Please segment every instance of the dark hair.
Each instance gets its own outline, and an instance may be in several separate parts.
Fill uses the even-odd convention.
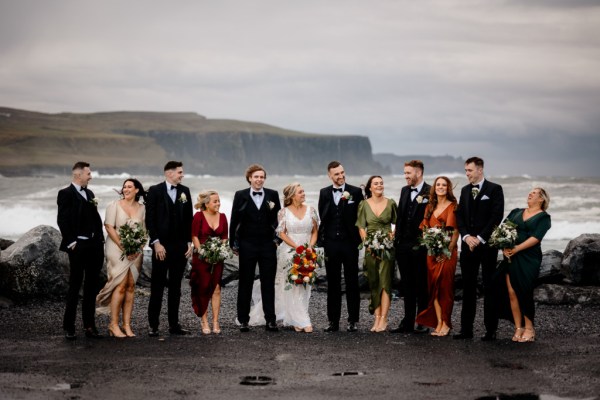
[[[476,164],[475,165],[475,166],[483,168],[484,166],[484,160],[478,157],[471,157],[465,161],[465,165],[472,163]]]
[[[342,165],[339,161],[334,160],[329,163],[327,169],[328,171],[334,168],[336,168]]]
[[[245,175],[247,182],[250,183],[250,178],[253,174],[255,172],[259,171],[263,171],[265,176],[264,177],[266,180],[267,176],[267,175],[266,171],[262,165],[258,164],[251,164],[246,170]]]
[[[74,171],[78,169],[83,169],[87,167],[90,167],[90,164],[86,162],[82,161],[77,161],[72,168],[72,171]]]
[[[405,162],[404,167],[409,166],[411,167],[420,169],[423,173],[424,169],[424,165],[422,161],[420,160],[412,160],[408,162]]]
[[[365,199],[372,197],[372,193],[370,188],[373,179],[378,178],[383,179],[382,177],[377,175],[372,175],[368,180],[365,187]]]
[[[169,161],[165,164],[164,169],[164,171],[171,170],[173,170],[180,167],[183,167],[183,163],[180,161]]]
[[[448,177],[444,176],[439,176],[435,178],[435,179],[431,187],[429,195],[429,203],[426,210],[425,215],[425,219],[429,219],[437,207],[438,203],[438,199],[435,191],[435,187],[438,180],[442,179],[446,181],[447,185],[447,191],[446,198],[452,202],[455,210],[457,206],[457,200],[453,192],[453,188],[452,183]]]
[[[135,196],[135,201],[138,202],[140,198],[144,198],[143,199],[145,203],[146,197],[146,193],[141,182],[134,178],[129,178],[124,180],[122,187],[124,186],[126,182],[131,182],[133,183],[135,188],[138,189],[138,193]],[[120,193],[122,196],[123,192],[122,188]]]

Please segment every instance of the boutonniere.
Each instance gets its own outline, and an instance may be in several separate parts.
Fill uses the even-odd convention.
[[[98,206],[99,202],[97,198],[93,198],[89,200],[89,204],[90,203],[96,207]]]
[[[270,210],[273,210],[275,206],[275,203],[272,201],[268,201],[268,203],[267,203],[269,207]]]
[[[419,204],[423,203],[424,199],[425,200],[424,196],[420,195],[419,194],[416,198],[416,202]]]
[[[475,199],[478,195],[480,191],[478,187],[473,187],[472,190],[471,189],[473,199]]]
[[[187,195],[186,197],[185,193],[181,193],[181,194],[178,200],[181,203],[187,203]]]
[[[352,200],[352,196],[351,195],[348,191],[344,191],[342,194],[341,199],[344,200],[349,201],[347,200]]]

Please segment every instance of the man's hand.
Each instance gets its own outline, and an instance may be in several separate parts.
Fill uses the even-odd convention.
[[[164,261],[166,257],[166,250],[164,246],[159,242],[157,242],[152,246],[154,246],[155,254],[156,254],[156,258],[160,260],[160,261]]]
[[[188,258],[192,256],[193,252],[193,246],[190,244],[188,244],[188,248],[185,254],[185,257]]]
[[[469,246],[470,250],[472,251],[481,243],[478,238],[473,236],[470,236],[465,239],[465,243]]]

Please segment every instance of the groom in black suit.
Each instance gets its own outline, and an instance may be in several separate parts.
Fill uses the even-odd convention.
[[[418,247],[418,239],[421,235],[420,225],[424,217],[425,210],[428,204],[431,186],[424,181],[424,166],[421,160],[412,160],[404,164],[404,174],[407,184],[402,188],[399,203],[396,225],[396,233],[395,240],[396,256],[401,278],[401,285],[404,301],[404,316],[397,329],[390,330],[394,333],[425,333],[428,329],[419,325],[415,328],[414,324],[417,313],[425,309],[428,304],[426,251],[424,247]]]
[[[463,280],[463,300],[461,316],[461,332],[453,337],[457,339],[473,339],[473,327],[476,311],[476,290],[479,267],[481,264],[484,289],[484,324],[486,328],[486,333],[482,340],[487,341],[495,339],[498,322],[491,286],[493,274],[497,263],[498,249],[490,247],[487,243],[495,226],[500,224],[503,216],[504,208],[504,198],[502,186],[484,179],[484,161],[478,157],[473,157],[466,160],[465,167],[466,176],[469,182],[461,191],[460,200],[456,212],[457,225],[462,239],[460,258],[460,263]]]
[[[327,310],[329,325],[324,332],[335,332],[339,330],[339,322],[341,315],[341,278],[343,266],[348,314],[348,332],[356,332],[358,328],[360,305],[360,296],[358,280],[358,245],[362,242],[356,225],[358,204],[364,199],[361,189],[346,183],[344,169],[339,161],[331,161],[328,166],[328,175],[333,184],[320,190],[318,206],[321,223],[319,227],[319,245],[324,247],[326,261],[325,264],[328,284],[327,293]]]
[[[267,177],[265,169],[261,165],[253,164],[246,169],[246,179],[250,185],[250,188],[240,190],[235,193],[232,207],[230,229],[231,246],[235,253],[239,255],[239,280],[237,306],[237,317],[240,324],[240,332],[249,332],[249,316],[256,265],[258,264],[260,278],[262,302],[267,331],[278,331],[275,310],[275,282],[277,263],[276,251],[279,241],[275,233],[278,224],[277,214],[281,207],[277,191],[262,187]]]
[[[97,209],[97,201],[93,192],[86,187],[92,178],[89,162],[77,162],[72,169],[72,184],[58,192],[57,202],[58,208],[57,223],[62,235],[60,249],[68,254],[70,267],[69,287],[66,302],[63,326],[67,340],[76,340],[75,323],[80,288],[83,280],[84,289],[83,293],[82,318],[86,337],[95,338],[102,338],[95,325],[95,301],[99,288],[99,273],[103,265],[104,257],[104,238],[101,218]]]
[[[146,215],[145,220],[150,239],[150,245],[153,250],[152,263],[151,292],[148,309],[149,329],[149,336],[155,337],[159,335],[159,319],[162,303],[164,288],[168,285],[168,314],[169,332],[173,335],[181,335],[190,334],[188,330],[182,328],[179,322],[179,308],[181,293],[181,284],[187,260],[192,255],[191,234],[191,227],[193,216],[193,210],[189,188],[181,184],[183,177],[183,163],[178,161],[169,161],[164,167],[165,181],[149,188],[146,200]]]

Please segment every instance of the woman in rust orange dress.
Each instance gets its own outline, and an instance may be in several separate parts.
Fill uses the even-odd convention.
[[[431,336],[447,336],[452,327],[451,318],[454,300],[454,278],[457,262],[457,242],[459,234],[457,228],[455,214],[457,203],[456,198],[453,194],[451,181],[445,176],[436,177],[430,193],[430,202],[425,212],[425,216],[420,229],[432,227],[444,227],[452,232],[451,241],[449,245],[450,258],[444,255],[436,256],[427,256],[429,301],[428,307],[417,316],[416,323],[435,329],[431,332]]]
[[[211,265],[198,256],[197,249],[210,237],[218,237],[224,240],[228,239],[228,225],[226,215],[219,212],[220,204],[220,199],[217,191],[206,191],[199,194],[197,203],[194,208],[201,210],[194,215],[192,226],[192,241],[195,249],[192,260],[192,268],[190,278],[192,304],[195,314],[201,317],[201,328],[203,334],[210,334],[211,332],[208,320],[208,305],[210,300],[212,306],[213,326],[212,333],[221,333],[218,319],[220,309],[221,293],[220,286],[223,270],[223,262]]]

